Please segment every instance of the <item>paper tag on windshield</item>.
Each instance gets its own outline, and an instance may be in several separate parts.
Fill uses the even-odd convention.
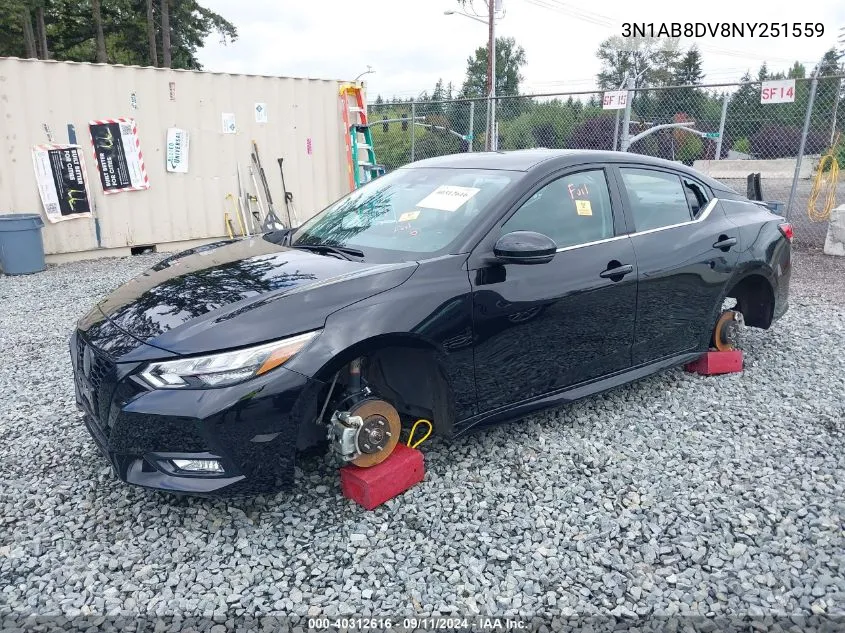
[[[589,200],[575,200],[576,207],[576,211],[578,215],[587,216],[592,216],[591,204]]]
[[[413,220],[417,219],[420,214],[420,211],[410,211],[404,213],[400,215],[398,221],[401,222],[409,222]]]
[[[415,206],[445,211],[455,211],[479,192],[479,188],[444,185],[436,189]]]

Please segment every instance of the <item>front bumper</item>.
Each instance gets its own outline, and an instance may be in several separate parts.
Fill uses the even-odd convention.
[[[293,482],[295,457],[301,424],[311,424],[317,417],[319,396],[324,384],[282,367],[250,381],[229,387],[203,390],[148,390],[133,377],[140,364],[116,364],[89,345],[82,334],[75,332],[70,343],[77,404],[84,414],[85,424],[101,452],[109,461],[116,475],[125,482],[154,489],[193,494],[253,494],[278,490]],[[173,459],[217,459],[223,469],[223,473],[197,473],[182,471],[175,467]]]

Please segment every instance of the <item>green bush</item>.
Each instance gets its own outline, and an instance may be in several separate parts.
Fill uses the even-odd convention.
[[[704,148],[703,140],[699,136],[687,133],[685,133],[677,149],[676,158],[685,164],[690,165],[696,160],[702,157]]]
[[[565,142],[576,122],[576,115],[571,107],[560,103],[550,102],[532,104],[529,110],[509,121],[500,123],[500,149],[525,149],[538,147],[555,148],[565,148]]]
[[[737,140],[733,145],[732,150],[742,153],[747,154],[751,154],[751,143],[747,137],[742,137]]]

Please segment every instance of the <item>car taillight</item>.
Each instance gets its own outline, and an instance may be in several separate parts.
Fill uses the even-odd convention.
[[[782,223],[778,225],[780,231],[787,239],[787,240],[791,242],[793,238],[793,228],[791,223]]]

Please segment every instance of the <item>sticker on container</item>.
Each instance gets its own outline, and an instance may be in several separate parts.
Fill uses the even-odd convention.
[[[267,103],[262,103],[256,102],[254,105],[255,115],[255,119],[256,123],[268,123]]]
[[[442,185],[436,189],[422,200],[415,206],[445,211],[455,211],[477,194],[481,190],[477,188],[447,185]]]
[[[398,220],[400,222],[409,222],[418,218],[420,214],[420,211],[409,211],[401,214]]]
[[[130,118],[94,120],[89,122],[89,130],[103,190],[107,194],[128,191],[149,189],[150,185],[144,162],[135,120]]]
[[[575,200],[576,207],[576,211],[578,215],[585,216],[592,216],[592,211],[591,204],[589,200]]]
[[[176,173],[188,173],[189,148],[189,135],[187,130],[176,128],[168,128],[166,139],[166,171]]]
[[[225,134],[235,134],[237,130],[236,126],[235,113],[227,113],[223,112],[222,115],[222,132]]]
[[[40,196],[48,221],[55,223],[60,221],[91,216],[91,206],[86,181],[82,148],[77,145],[42,144],[34,146],[32,152],[36,180]]]

